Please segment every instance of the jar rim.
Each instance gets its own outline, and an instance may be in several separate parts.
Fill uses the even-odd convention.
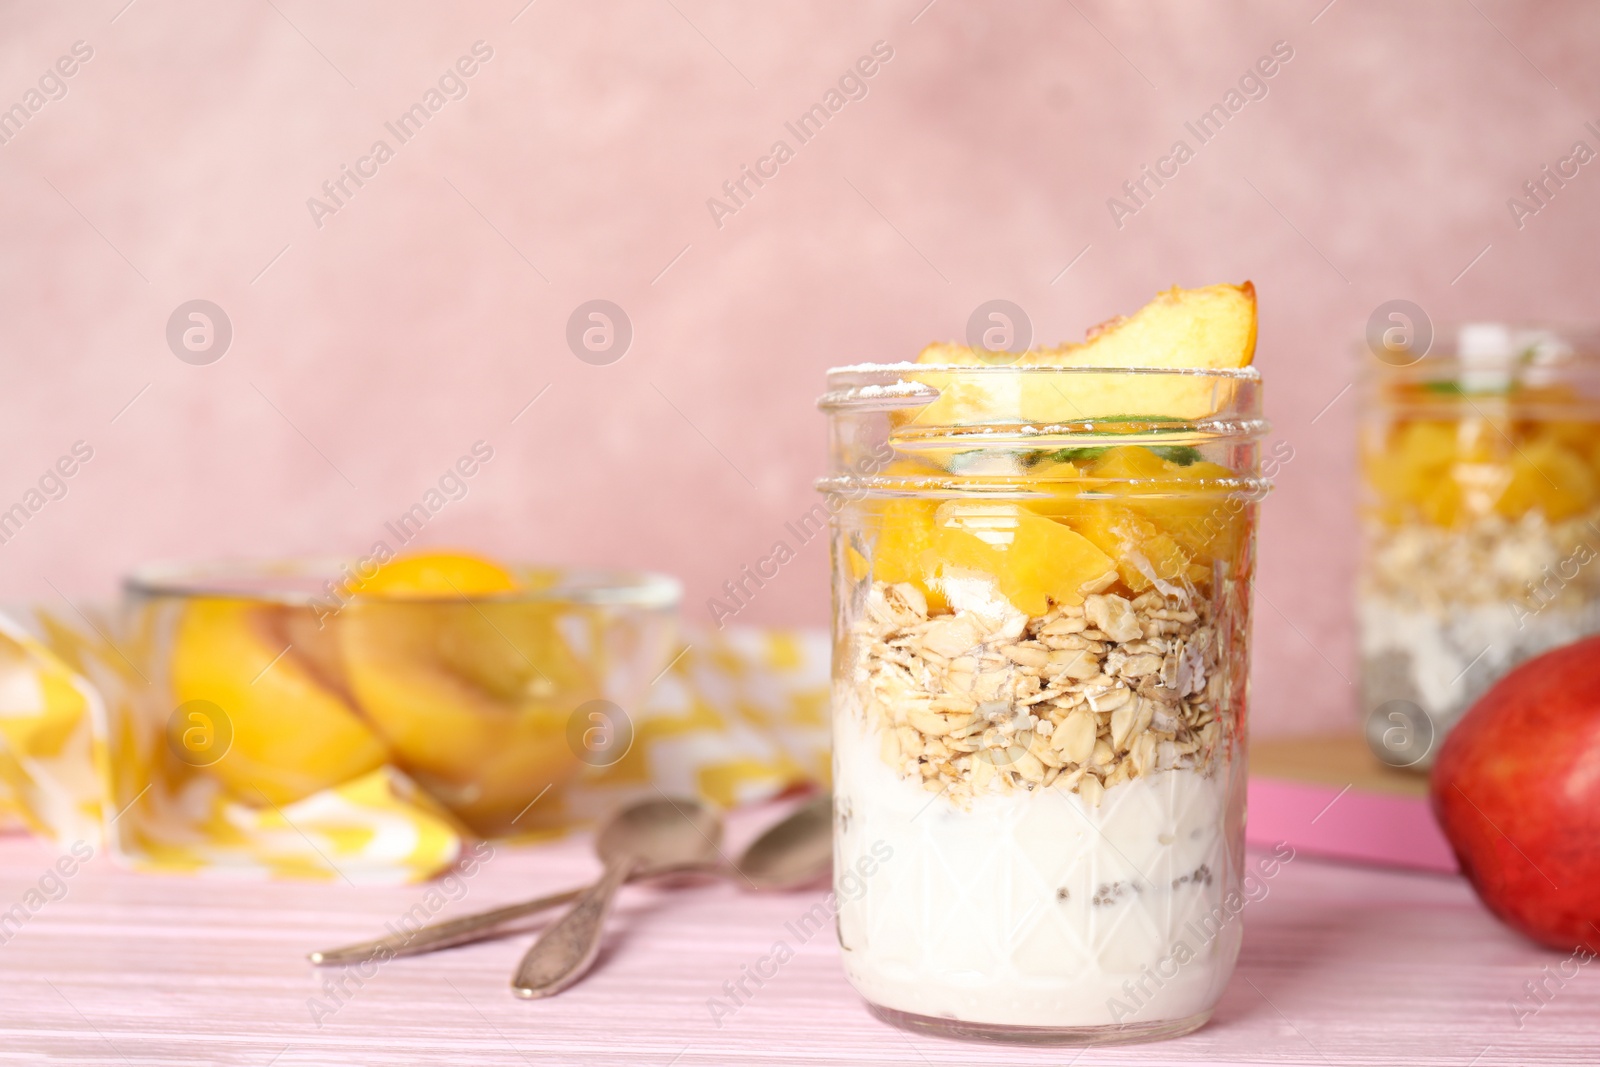
[[[1173,368],[1064,366],[976,366],[901,362],[884,364],[863,363],[834,368],[827,373],[826,391],[816,400],[818,408],[831,415],[857,410],[893,409],[935,404],[948,392],[958,407],[972,407],[970,398],[994,394],[993,419],[952,422],[968,433],[985,425],[1004,426],[1009,434],[1017,424],[1032,425],[1036,434],[1050,435],[1072,425],[1082,430],[1093,424],[1153,421],[1201,427],[1212,433],[1233,421],[1245,426],[1259,420],[1262,376],[1258,368]],[[1081,407],[1072,398],[1087,396],[1094,401]],[[1065,407],[1056,411],[1051,393],[1059,396]],[[1141,413],[1141,399],[1153,399],[1151,407]],[[1029,401],[1044,398],[1043,406]]]
[[[949,364],[900,361],[887,363],[867,362],[830,367],[825,374],[829,377],[883,373],[934,372],[967,372],[979,374],[1078,374],[1195,377],[1214,377],[1239,380],[1261,380],[1260,370],[1253,364],[1238,368],[1140,367],[1113,366],[997,363],[993,364]]]
[[[301,607],[328,599],[323,582],[345,580],[340,568],[356,565],[356,560],[323,557],[270,560],[236,560],[189,562],[158,562],[140,566],[124,577],[123,592],[126,597],[197,599],[245,599]],[[681,584],[674,578],[653,572],[536,566],[518,563],[510,569],[520,574],[543,572],[555,580],[534,588],[487,594],[457,595],[410,595],[383,602],[399,604],[560,603],[626,607],[643,610],[676,608],[681,598]]]
[[[1275,486],[1273,479],[1263,475],[1237,475],[1180,482],[1174,478],[1030,478],[1022,475],[925,477],[835,474],[816,479],[812,488],[825,495],[847,497],[858,495],[873,498],[940,498],[1000,502],[1062,499],[1053,487],[1069,485],[1088,487],[1074,498],[1079,501],[1110,502],[1133,500],[1142,503],[1160,499],[1187,500],[1206,497],[1223,498],[1236,496],[1255,501],[1263,500]]]
[[[1600,326],[1469,320],[1441,324],[1429,332],[1420,353],[1413,356],[1411,344],[1382,349],[1367,337],[1354,344],[1356,352],[1376,357],[1366,368],[1369,378],[1434,380],[1483,375],[1520,378],[1567,374],[1593,375],[1600,367]]]

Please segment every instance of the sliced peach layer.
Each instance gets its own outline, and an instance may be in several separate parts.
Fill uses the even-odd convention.
[[[1201,460],[1179,465],[1140,445],[1105,448],[1082,465],[1048,458],[1029,467],[1029,476],[1051,495],[1026,502],[939,501],[919,498],[887,500],[876,507],[877,534],[869,570],[877,580],[915,584],[936,612],[947,607],[951,581],[975,577],[988,579],[1017,609],[1041,614],[1048,604],[1081,604],[1084,592],[1116,580],[1128,593],[1209,585],[1216,560],[1234,564],[1247,519],[1219,483],[1234,478],[1228,468]],[[856,577],[864,576],[869,566],[862,559]]]
[[[1578,422],[1525,424],[1475,415],[1461,420],[1433,419],[1405,421],[1391,428],[1378,449],[1370,441],[1362,461],[1377,514],[1387,522],[1399,523],[1418,518],[1435,526],[1454,527],[1492,515],[1514,522],[1532,513],[1556,523],[1585,513],[1600,504],[1600,425]]]

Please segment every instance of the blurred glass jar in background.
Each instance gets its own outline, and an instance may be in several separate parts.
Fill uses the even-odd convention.
[[[661,576],[499,567],[471,557],[440,554],[412,563],[412,586],[379,589],[370,581],[352,596],[329,598],[342,573],[337,562],[148,567],[128,579],[126,609],[147,686],[137,702],[131,737],[112,752],[114,761],[146,752],[148,779],[168,801],[196,811],[217,791],[250,806],[286,805],[386,766],[395,766],[477,835],[498,836],[564,826],[562,787],[589,766],[611,765],[625,753],[593,753],[590,707],[614,708],[605,718],[618,739],[632,741],[626,713],[665,663],[675,626],[678,584]],[[138,744],[165,731],[166,744]]]
[[[1600,629],[1600,366],[1593,334],[1478,324],[1461,327],[1454,341],[1419,354],[1375,348],[1380,361],[1366,382],[1360,438],[1364,553],[1358,587],[1362,689],[1369,744],[1391,766],[1428,768],[1444,733],[1485,690],[1520,661]]]

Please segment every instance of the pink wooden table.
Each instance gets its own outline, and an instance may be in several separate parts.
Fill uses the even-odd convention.
[[[802,943],[787,927],[823,895],[821,890],[757,898],[720,884],[677,893],[626,889],[609,946],[589,980],[553,1001],[520,1002],[506,984],[527,937],[387,963],[336,1003],[321,984],[342,972],[315,970],[302,960],[305,950],[372,934],[425,898],[427,887],[372,889],[341,884],[264,884],[130,875],[97,855],[0,948],[0,1064],[214,1065],[625,1064],[688,1067],[709,1064],[1428,1064],[1442,1067],[1600,1063],[1600,963],[1587,966],[1519,1027],[1509,1002],[1530,1006],[1523,985],[1563,959],[1519,940],[1488,917],[1459,878],[1335,865],[1303,855],[1286,865],[1244,913],[1247,935],[1238,972],[1209,1028],[1177,1042],[1100,1050],[1029,1050],[951,1043],[901,1033],[869,1017],[842,975],[829,931]],[[460,913],[586,879],[596,871],[583,838],[537,849],[500,849],[439,914]],[[38,888],[50,854],[25,837],[0,836],[0,912]],[[796,954],[752,999],[717,1025],[707,1002],[781,938]],[[312,997],[336,1009],[313,1022]]]

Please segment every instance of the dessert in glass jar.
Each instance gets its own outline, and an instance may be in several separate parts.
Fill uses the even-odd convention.
[[[1361,429],[1364,549],[1358,596],[1363,697],[1370,747],[1390,765],[1429,767],[1444,732],[1504,673],[1527,658],[1600,630],[1600,566],[1592,565],[1600,548],[1600,370],[1593,335],[1482,324],[1461,327],[1453,344],[1418,353],[1384,350],[1366,384]]]
[[[1166,292],[1140,312],[1096,329],[1085,344],[1013,354],[934,344],[915,362],[834,369],[821,405],[830,417],[832,475],[820,483],[833,517],[835,835],[839,936],[848,977],[876,1014],[900,1025],[952,1036],[1057,1043],[1097,1043],[1173,1036],[1204,1024],[1232,971],[1241,936],[1237,905],[1243,858],[1246,694],[1256,511],[1266,485],[1259,475],[1260,383],[1254,368],[1255,294],[1248,284]]]

